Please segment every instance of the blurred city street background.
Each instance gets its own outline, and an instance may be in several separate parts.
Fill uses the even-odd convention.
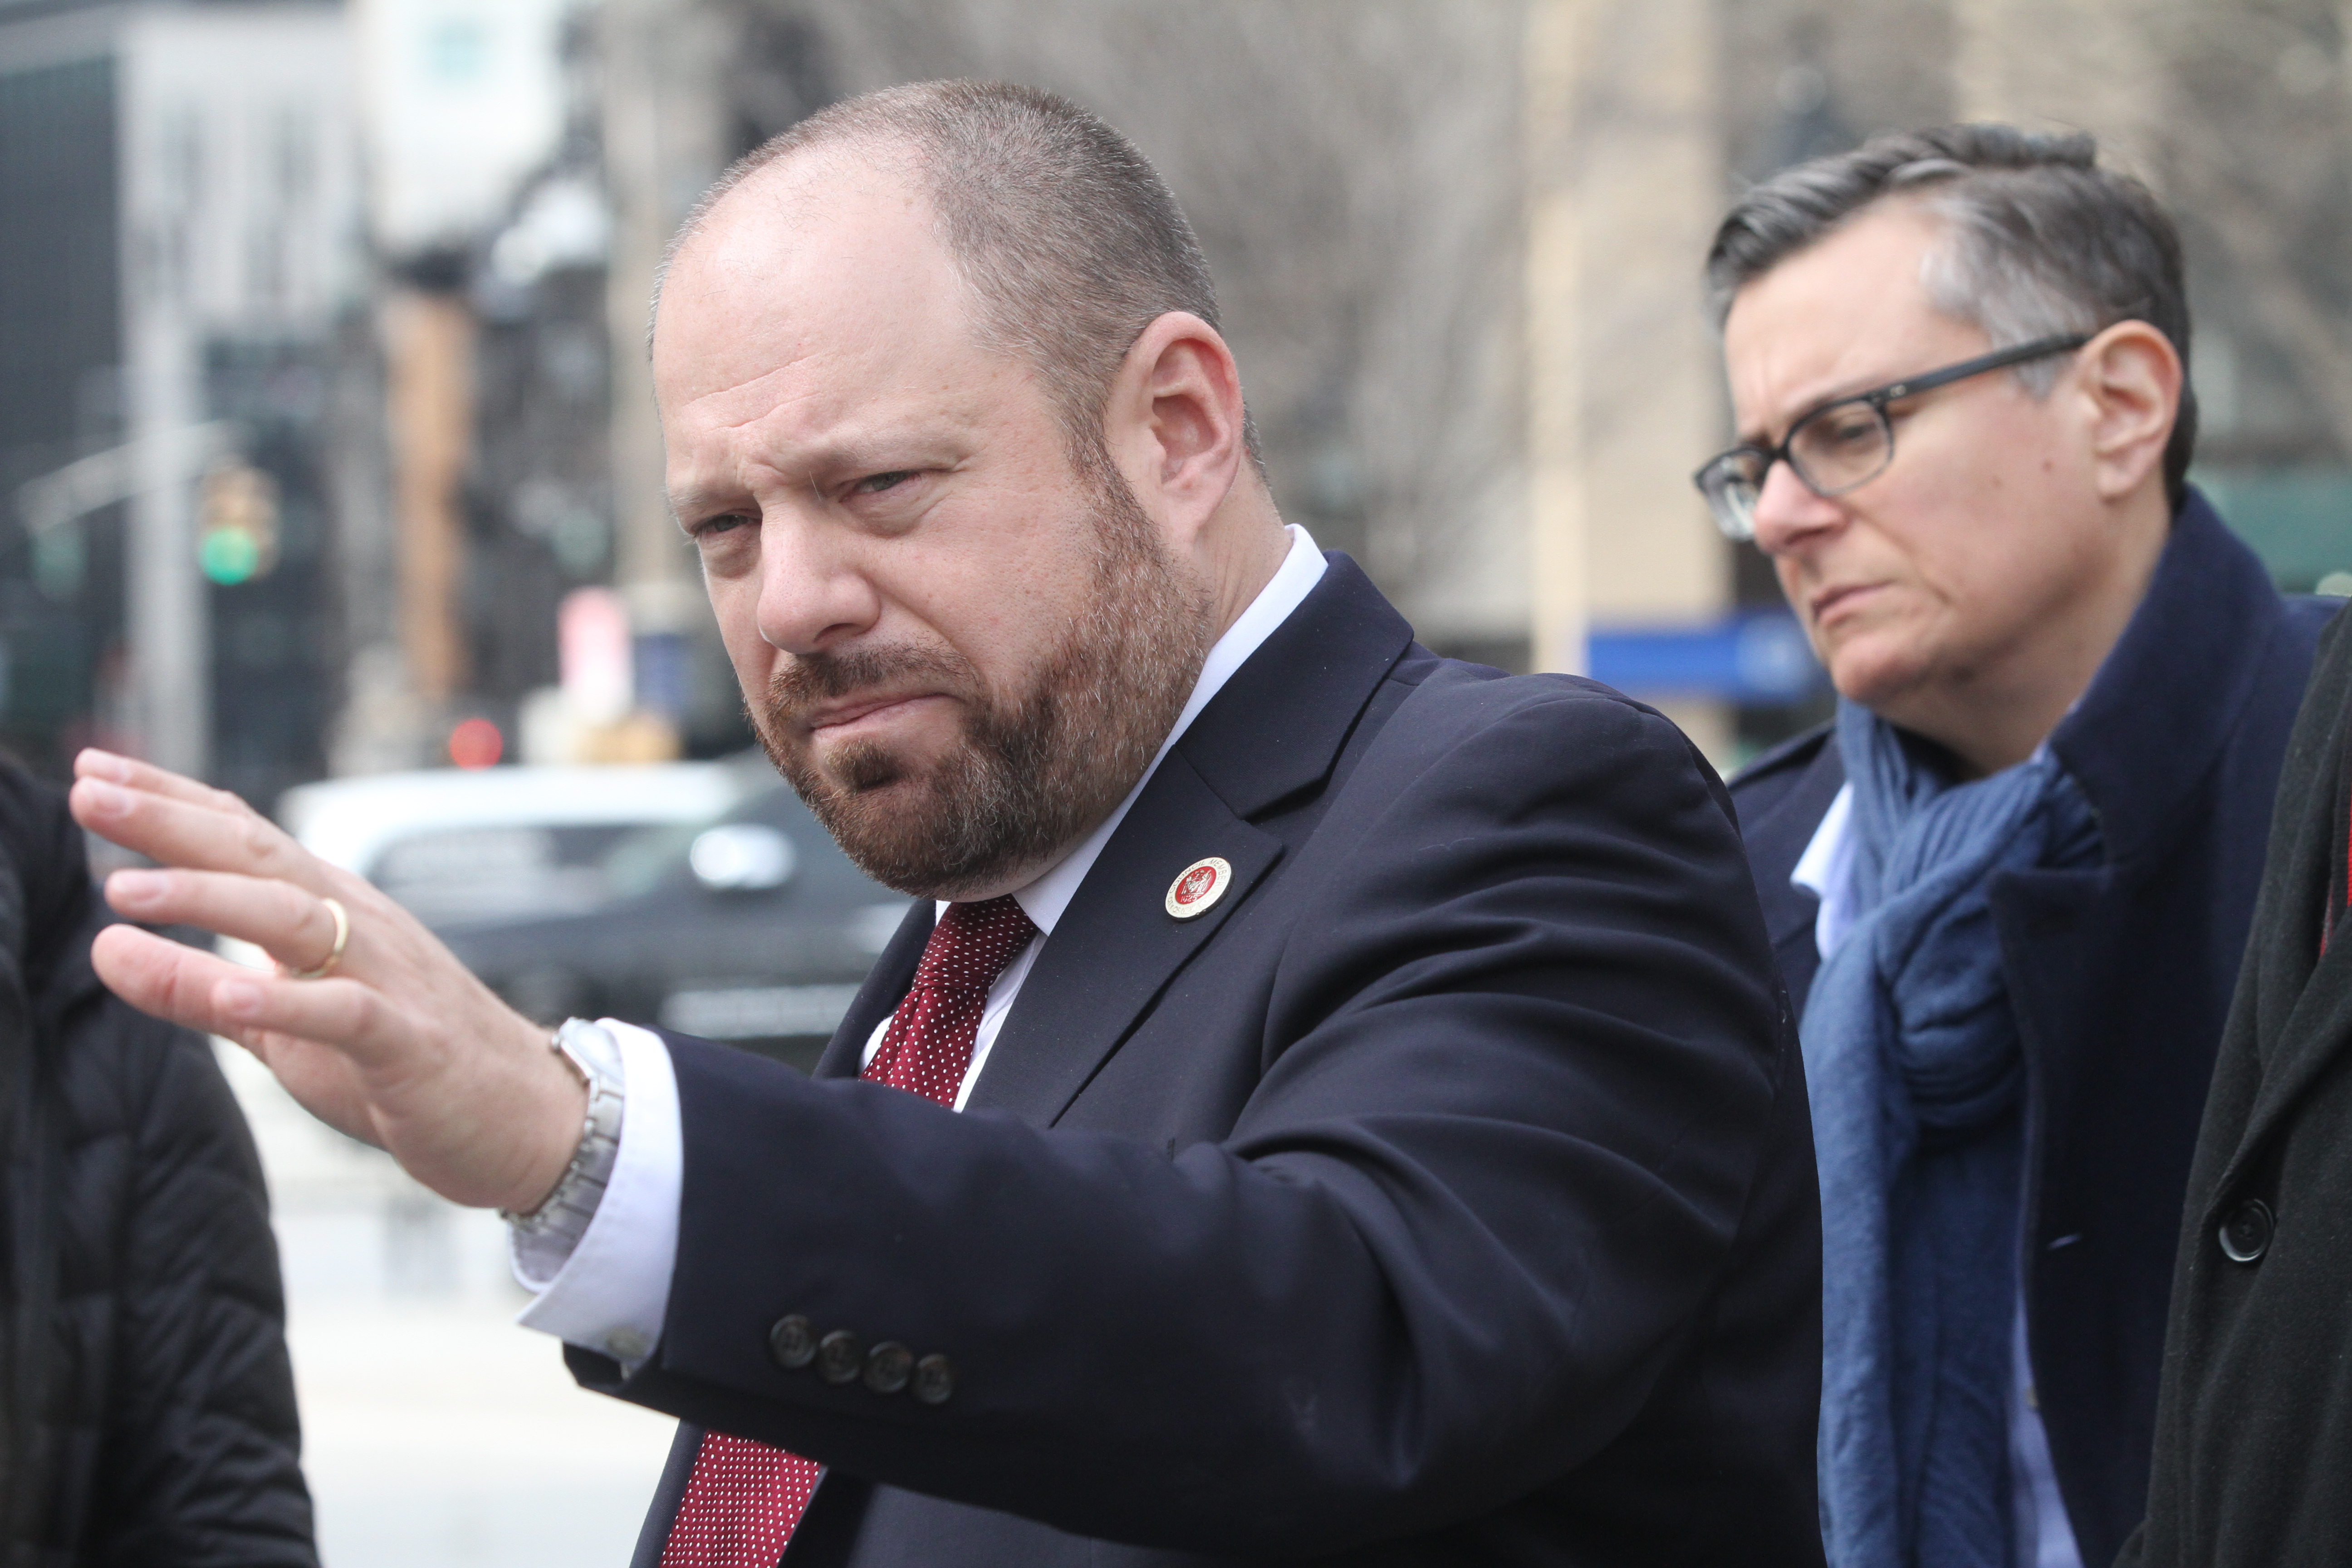
[[[757,758],[683,542],[666,516],[643,341],[660,247],[696,195],[734,157],[833,99],[901,79],[981,74],[1062,90],[1125,128],[1169,176],[1206,245],[1283,510],[1359,559],[1436,649],[1507,668],[1584,669],[1664,707],[1725,769],[1828,712],[1825,685],[1760,556],[1717,535],[1686,477],[1728,434],[1698,266],[1721,206],[1742,184],[1881,130],[1982,117],[2093,131],[2180,216],[2190,259],[2202,483],[2289,589],[2352,595],[2352,7],[2335,0],[0,0],[0,745],[51,777],[91,742],[131,751],[236,790],[411,904],[520,1007],[661,1021],[807,1066],[903,906],[849,867]],[[518,1329],[498,1221],[451,1208],[298,1110],[250,1059],[223,1053],[269,1168],[325,1557],[330,1565],[625,1563],[669,1424],[573,1389],[552,1343]]]

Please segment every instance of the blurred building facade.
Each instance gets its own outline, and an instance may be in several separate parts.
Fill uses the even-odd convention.
[[[2339,0],[0,0],[0,742],[54,772],[81,740],[111,738],[265,799],[303,777],[444,762],[467,721],[471,761],[717,754],[749,740],[686,550],[666,514],[643,332],[660,247],[698,192],[733,157],[832,99],[898,80],[963,73],[1034,81],[1108,112],[1169,174],[1209,250],[1283,510],[1361,561],[1434,647],[1508,668],[1582,668],[1666,705],[1724,762],[1822,711],[1822,686],[1760,556],[1716,538],[1685,476],[1728,432],[1696,266],[1720,207],[1741,184],[1882,130],[1982,114],[2095,130],[2181,214],[2192,261],[2204,482],[2292,588],[2352,570],[2352,99]]]
[[[349,594],[370,598],[351,623],[352,658],[345,705],[331,741],[336,773],[359,773],[448,761],[458,728],[498,738],[491,750],[456,759],[473,763],[518,755],[532,694],[557,686],[561,670],[560,609],[568,593],[609,583],[612,564],[607,429],[614,355],[604,328],[604,279],[610,226],[602,164],[599,77],[586,6],[567,0],[352,0],[362,92],[361,126],[371,157],[366,225],[376,271],[366,344],[378,362],[363,386],[376,397],[377,451],[358,444],[344,455],[363,496],[346,530],[344,569]]]
[[[1715,535],[1686,475],[1729,436],[1716,339],[1700,300],[1698,261],[1724,205],[1742,184],[1881,131],[1979,116],[2092,132],[2179,211],[2190,252],[2206,437],[2200,476],[2293,589],[2352,567],[2352,267],[2337,230],[2352,205],[2352,89],[2340,0],[1890,0],[1864,8],[1813,0],[1203,0],[1176,16],[1139,0],[604,0],[605,157],[617,227],[609,289],[616,357],[614,497],[619,568],[632,603],[662,616],[685,600],[657,485],[658,443],[635,342],[660,238],[724,163],[828,100],[903,79],[974,74],[1036,82],[1100,109],[1135,138],[1174,184],[1210,252],[1284,512],[1360,559],[1437,648],[1510,668],[1583,668],[1661,703],[1725,763],[1824,714],[1826,689],[1760,555]]]
[[[13,5],[0,16],[0,493],[14,499],[0,575],[0,641],[8,671],[0,739],[53,770],[79,740],[128,740],[159,759],[266,795],[317,770],[337,673],[323,567],[331,533],[322,392],[332,372],[334,321],[357,287],[354,156],[346,113],[343,18],[332,5]]]

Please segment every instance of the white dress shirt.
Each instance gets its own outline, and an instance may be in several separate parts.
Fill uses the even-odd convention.
[[[2018,1562],[2028,1568],[2084,1568],[2058,1488],[2044,1427],[2038,1412],[2027,1335],[2024,1295],[2021,1283],[2013,1326],[2013,1374],[2009,1426],[2013,1514],[2019,1545]],[[1813,894],[1819,901],[1815,923],[1816,951],[1824,961],[1844,940],[1855,920],[1853,876],[1855,842],[1851,828],[1853,788],[1850,783],[1841,788],[1790,874],[1790,884]]]
[[[614,1168],[593,1217],[568,1257],[557,1247],[529,1247],[510,1232],[515,1276],[538,1297],[518,1318],[518,1322],[606,1354],[634,1371],[660,1340],[676,1260],[683,1167],[682,1131],[674,1071],[661,1037],[641,1027],[609,1019],[599,1021],[620,1045],[627,1097]],[[1194,689],[1149,768],[1105,821],[1056,865],[1013,895],[1041,933],[1008,963],[992,986],[954,1109],[962,1110],[1042,945],[1108,842],[1167,753],[1236,670],[1299,605],[1322,577],[1328,565],[1305,529],[1291,524],[1287,553],[1273,577],[1208,652]],[[879,1046],[887,1017],[865,1044],[866,1060]]]

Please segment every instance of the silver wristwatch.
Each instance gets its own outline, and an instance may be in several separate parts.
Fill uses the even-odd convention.
[[[549,1043],[590,1092],[581,1139],[561,1180],[540,1206],[527,1214],[503,1209],[499,1212],[519,1237],[537,1248],[569,1252],[584,1234],[600,1204],[616,1163],[625,1100],[625,1077],[618,1044],[607,1031],[589,1020],[567,1019]]]

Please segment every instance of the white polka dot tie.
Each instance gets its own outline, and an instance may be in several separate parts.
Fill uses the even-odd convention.
[[[977,903],[950,905],[929,939],[908,994],[897,1009],[882,1042],[861,1076],[952,1106],[971,1060],[988,994],[999,974],[1037,932],[1015,900],[1006,896]]]
[[[1006,896],[976,903],[951,905],[929,939],[909,991],[896,1010],[879,1047],[860,1076],[952,1106],[971,1060],[989,991],[1005,966],[1027,945],[1037,931],[1013,898]],[[815,1461],[767,1445],[712,1431],[703,1437],[661,1558],[661,1568],[774,1568],[815,1490],[823,1468]]]

